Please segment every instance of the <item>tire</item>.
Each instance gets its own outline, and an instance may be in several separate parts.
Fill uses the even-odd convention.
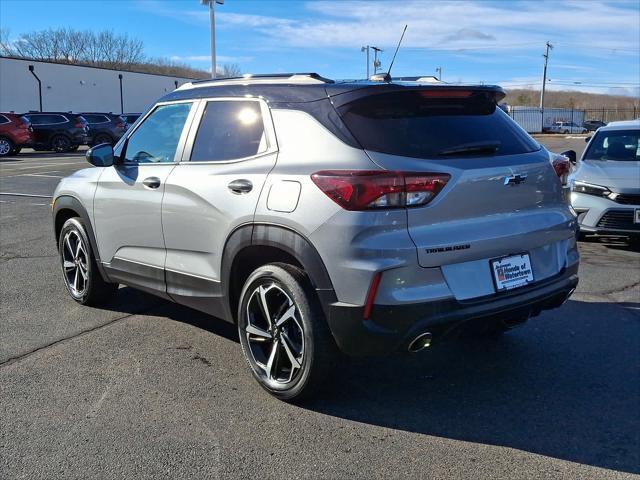
[[[9,138],[5,137],[0,137],[0,157],[4,157],[12,154],[12,152],[15,147],[13,143]]]
[[[82,220],[77,217],[67,219],[62,228],[58,240],[58,248],[61,268],[65,285],[70,296],[77,302],[83,305],[96,306],[103,304],[117,291],[118,284],[105,282],[98,269]]]
[[[57,153],[65,153],[70,151],[72,147],[72,143],[70,138],[65,135],[55,135],[51,140],[50,144],[53,151]]]
[[[238,315],[238,329],[242,351],[254,377],[262,388],[277,398],[286,401],[298,401],[312,396],[323,386],[323,382],[338,357],[338,351],[315,294],[307,277],[300,269],[286,264],[275,263],[260,267],[251,274],[245,283],[240,296]],[[263,298],[267,306],[269,321],[261,306]]]
[[[570,131],[566,130],[562,133],[566,135],[570,133],[568,132]]]
[[[105,133],[101,133],[96,135],[93,140],[92,144],[93,146],[105,143],[112,145],[114,144],[113,138],[109,135]]]
[[[11,155],[16,155],[20,153],[22,149],[22,147],[17,146],[15,147],[14,147],[11,153]]]
[[[74,145],[67,151],[72,152],[77,151],[80,145]]]

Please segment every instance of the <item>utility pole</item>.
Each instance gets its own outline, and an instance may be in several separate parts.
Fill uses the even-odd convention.
[[[216,67],[216,61],[215,38],[215,11],[214,7],[216,3],[223,4],[225,0],[200,0],[201,5],[208,5],[210,14],[210,37],[211,59],[211,67],[212,69],[211,76],[214,80],[217,76]]]
[[[369,66],[370,68],[370,48],[372,48],[369,45],[361,47],[361,52],[365,52],[366,50],[366,79],[369,79],[370,75]]]
[[[547,77],[547,67],[549,55],[550,50],[553,49],[553,45],[546,41],[546,52],[543,56],[545,60],[544,61],[543,77],[541,93],[540,102],[540,109],[544,109],[544,100]]]
[[[377,72],[377,69],[381,66],[381,62],[378,59],[378,52],[383,52],[383,50],[377,47],[373,46],[369,48],[374,49],[374,60],[373,64],[374,68],[374,76]]]
[[[440,81],[442,81],[442,67],[437,67],[436,70],[437,75],[438,73],[437,79]]]

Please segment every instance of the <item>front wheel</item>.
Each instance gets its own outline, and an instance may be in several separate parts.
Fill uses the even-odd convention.
[[[0,157],[11,155],[15,147],[14,146],[13,142],[8,138],[4,137],[0,137]]]
[[[277,398],[287,401],[299,400],[318,391],[324,379],[337,358],[337,349],[317,299],[308,279],[300,269],[284,264],[269,264],[256,269],[248,278],[241,292],[238,315],[238,329],[243,354],[254,376],[262,388]]]
[[[88,239],[85,228],[80,218],[71,218],[63,224],[58,241],[59,254],[64,281],[69,294],[76,301],[84,305],[98,305],[104,302],[115,293],[119,285],[105,282],[97,268],[97,264]]]

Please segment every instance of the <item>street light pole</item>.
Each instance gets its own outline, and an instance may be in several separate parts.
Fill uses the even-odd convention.
[[[366,78],[369,79],[370,75],[369,67],[370,65],[370,48],[371,48],[368,44],[365,48],[365,46],[361,47],[362,52],[366,51]]]
[[[210,37],[211,59],[211,76],[214,80],[217,76],[216,67],[216,60],[215,37],[215,3],[223,4],[225,0],[200,0],[201,4],[209,6],[210,20]]]
[[[383,52],[383,50],[377,47],[373,46],[370,48],[374,50],[374,60],[373,64],[374,68],[374,76],[377,72],[377,69],[381,67],[381,63],[378,59],[378,52]]]
[[[442,67],[438,67],[437,66],[436,71],[438,74],[437,79],[440,81],[442,81]]]

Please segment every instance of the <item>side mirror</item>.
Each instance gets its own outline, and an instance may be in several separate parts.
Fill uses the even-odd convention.
[[[86,154],[86,158],[89,163],[97,167],[108,167],[114,165],[114,153],[113,148],[110,144],[104,143],[105,144],[100,144],[88,150]]]
[[[591,141],[592,136],[587,136],[589,137],[585,137],[585,143],[589,143],[590,139]]]
[[[575,165],[577,161],[577,156],[575,151],[573,150],[570,150],[563,152],[560,154],[568,158],[571,163]]]

